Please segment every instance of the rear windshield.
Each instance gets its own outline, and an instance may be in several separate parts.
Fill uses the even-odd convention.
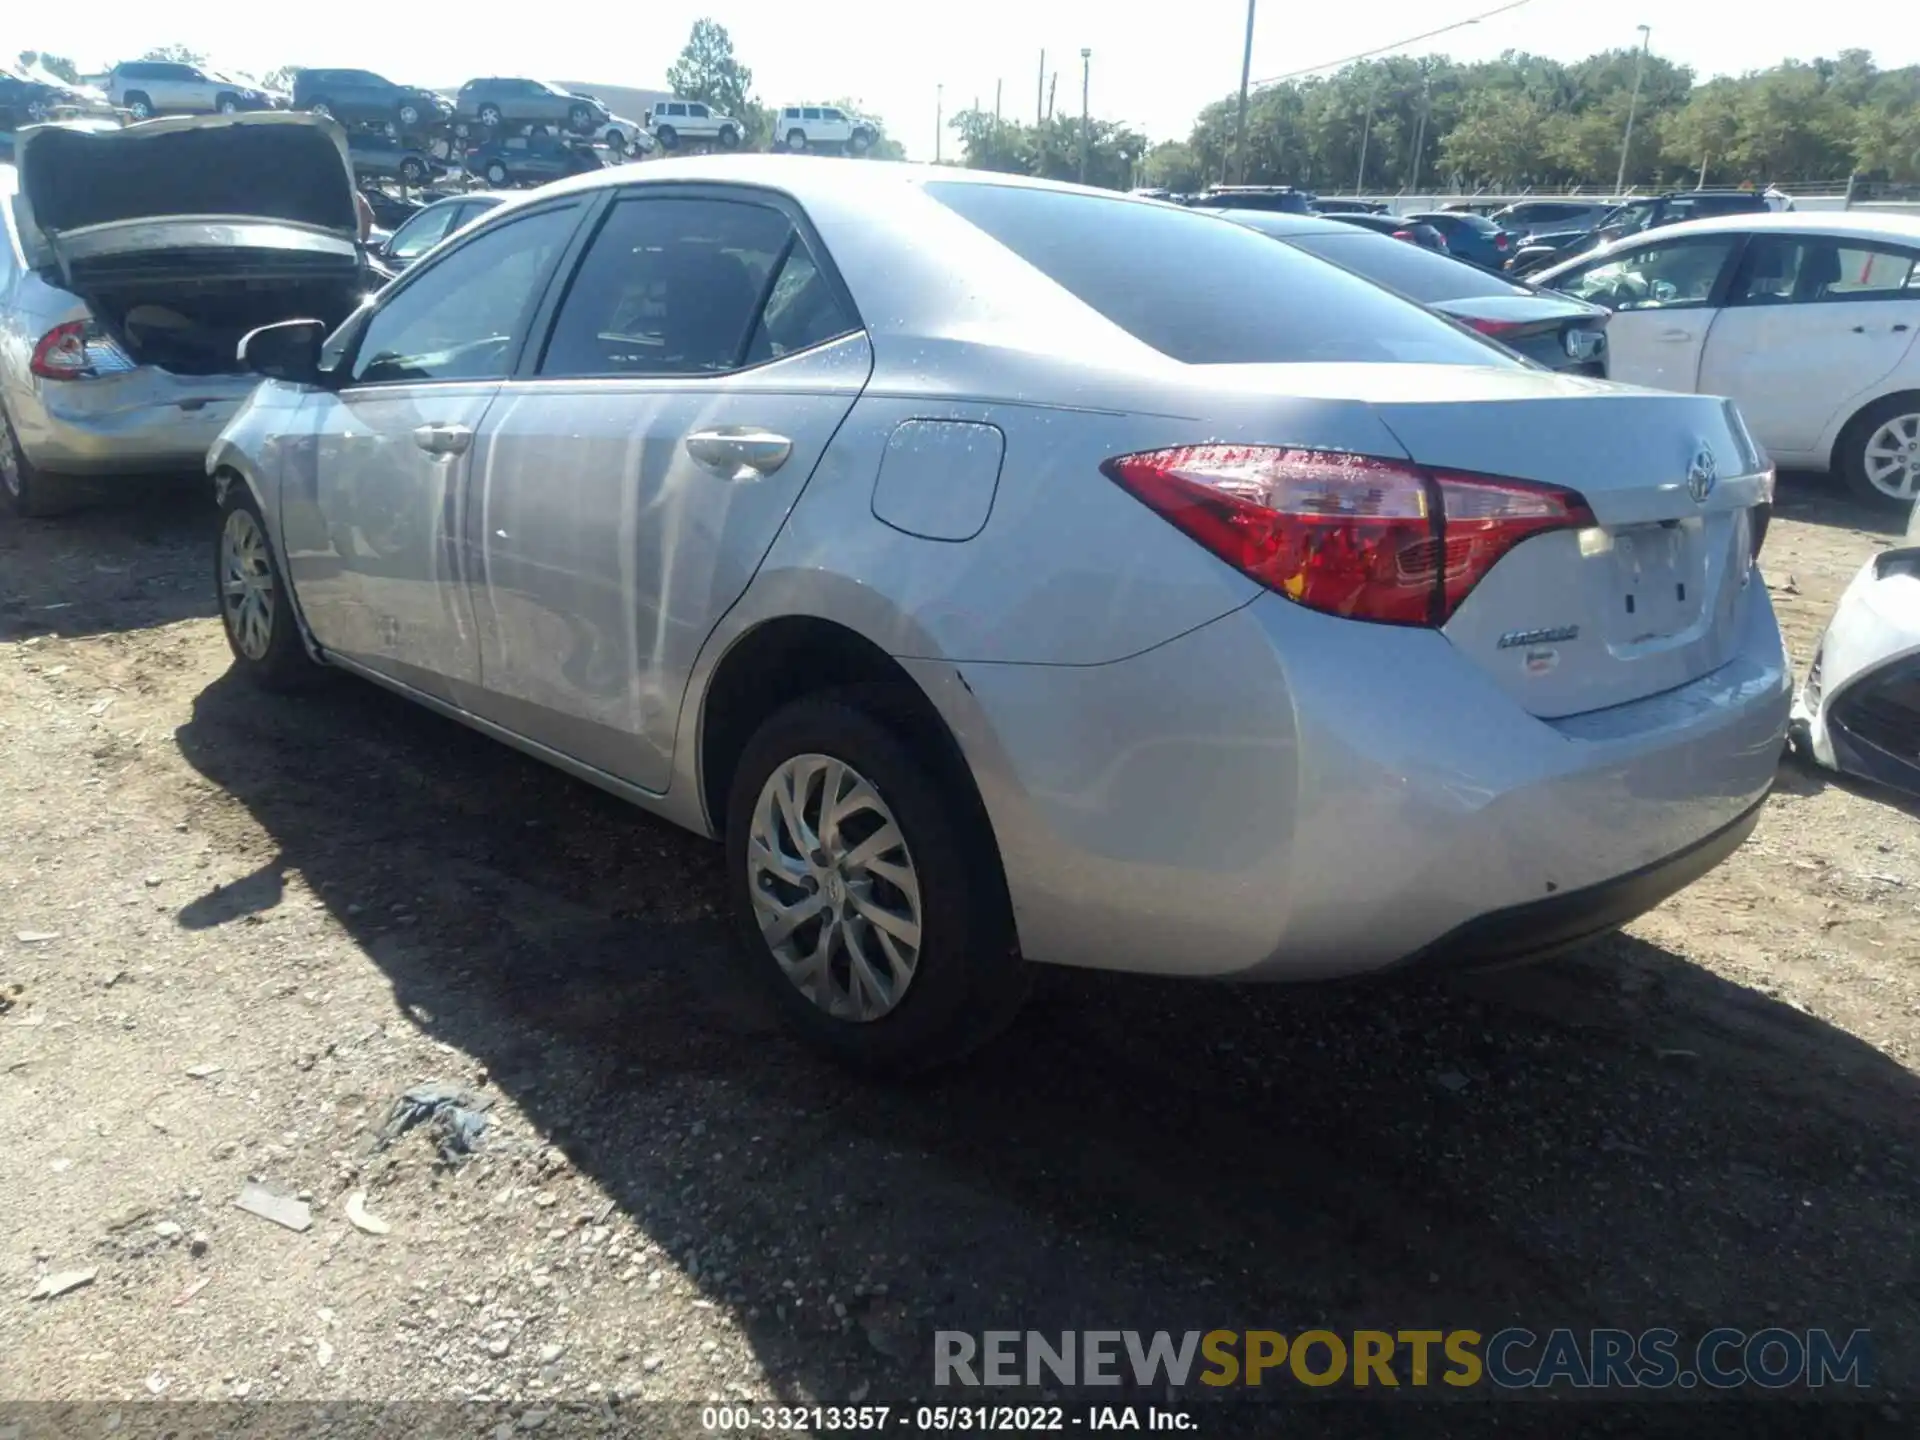
[[[1155,350],[1183,363],[1394,362],[1477,364],[1518,363],[1439,318],[1365,280],[1216,215],[1152,202],[993,184],[934,182],[925,191],[1098,313]]]
[[[1356,230],[1349,233],[1314,233],[1284,236],[1284,241],[1418,301],[1429,304],[1469,298],[1523,295],[1532,293],[1480,269],[1421,247],[1379,234]]]

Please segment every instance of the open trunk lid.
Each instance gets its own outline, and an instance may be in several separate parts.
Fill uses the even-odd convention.
[[[357,213],[344,135],[334,123],[302,114],[261,113],[157,120],[106,132],[52,124],[22,130],[16,144],[18,229],[29,264],[57,272],[65,287],[78,293],[131,276],[204,275],[225,269],[265,277],[281,273],[309,277],[357,269]]]
[[[1536,372],[1405,366],[1379,368],[1425,374],[1379,377],[1368,400],[1416,463],[1431,470],[1470,472],[1565,487],[1585,498],[1596,524],[1533,536],[1500,559],[1453,613],[1442,632],[1533,714],[1552,719],[1629,702],[1685,684],[1733,659],[1764,511],[1771,501],[1772,471],[1730,400],[1646,390]]]

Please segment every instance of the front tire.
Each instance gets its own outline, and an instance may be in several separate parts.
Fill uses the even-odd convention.
[[[625,135],[617,129],[609,129],[604,136],[604,142],[609,152],[617,157],[624,157],[628,152],[628,147]]]
[[[58,477],[48,476],[33,465],[26,455],[8,416],[0,410],[0,501],[11,514],[23,518],[48,518],[75,508],[82,497],[76,486]]]
[[[740,132],[733,127],[729,126],[721,129],[718,135],[718,143],[723,150],[732,150],[737,148],[740,142]]]
[[[234,667],[252,683],[268,691],[294,690],[315,680],[320,670],[307,653],[291,608],[291,602],[260,511],[245,483],[230,478],[219,507],[220,527],[215,546],[215,584],[223,626],[234,660]]]
[[[917,735],[912,713],[883,687],[865,688],[797,700],[769,718],[747,744],[732,780],[725,843],[730,909],[747,964],[789,1024],[813,1048],[854,1069],[898,1076],[957,1060],[1005,1028],[1026,996],[1030,971],[1016,951],[1010,907],[988,825],[959,758],[943,755],[940,737]]]
[[[150,98],[143,92],[129,92],[125,99],[125,106],[135,119],[143,121],[153,117],[154,109]]]
[[[677,133],[671,125],[661,125],[656,132],[656,139],[662,149],[671,150],[675,148],[678,142]]]
[[[328,101],[324,99],[314,99],[308,107],[309,113],[324,119],[331,119],[335,117]]]
[[[807,148],[808,140],[803,130],[797,128],[790,131],[787,137],[787,147],[791,152],[798,153],[802,152]]]
[[[1913,506],[1920,497],[1920,392],[1888,396],[1866,408],[1848,424],[1836,448],[1838,465],[1842,478],[1856,498],[1879,507]]]
[[[217,112],[223,115],[232,115],[240,112],[240,104],[237,98],[230,94],[223,94],[218,99],[216,106]]]
[[[401,105],[397,111],[397,116],[400,126],[404,129],[412,129],[420,123],[421,111],[416,105],[409,103]]]
[[[490,130],[499,128],[503,120],[503,113],[497,105],[487,104],[480,107],[477,113],[477,117],[481,125]]]
[[[427,166],[417,158],[410,156],[402,159],[398,168],[399,176],[406,185],[417,187],[424,183],[427,178]]]
[[[485,168],[485,177],[490,185],[497,187],[503,187],[508,184],[510,177],[509,172],[502,162],[496,160],[488,163]]]

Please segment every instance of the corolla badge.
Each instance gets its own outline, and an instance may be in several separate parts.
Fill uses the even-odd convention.
[[[1696,503],[1704,503],[1711,494],[1717,482],[1717,463],[1712,450],[1703,442],[1698,448],[1688,466],[1686,481],[1688,493]]]

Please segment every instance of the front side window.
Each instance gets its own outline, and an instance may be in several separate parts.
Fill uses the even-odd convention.
[[[842,121],[846,118],[843,112],[837,109],[829,108],[823,108],[822,114],[825,119],[831,121]]]
[[[451,227],[456,213],[461,207],[457,205],[445,205],[432,208],[410,218],[393,235],[387,246],[388,252],[396,258],[411,259],[423,253],[445,235]]]
[[[934,182],[925,191],[1104,318],[1162,354],[1188,364],[1319,362],[1407,362],[1500,365],[1521,363],[1417,305],[1333,265],[1211,213],[1115,197],[982,183]],[[1141,256],[1179,255],[1179,265],[1144,266]]]
[[[559,312],[539,373],[548,377],[713,375],[789,354],[854,328],[784,213],[762,204],[707,199],[629,198],[616,205],[591,244]]]
[[[812,120],[816,121],[821,119],[822,113],[818,108],[808,107],[804,111],[804,118],[807,120]]]
[[[1574,297],[1617,311],[1695,307],[1709,303],[1716,283],[1736,240],[1735,236],[1718,236],[1642,246],[1629,253],[1584,266],[1554,282],[1553,288]]]
[[[570,238],[579,214],[576,205],[517,218],[422,264],[368,323],[354,360],[351,381],[365,384],[504,378],[511,368],[514,342],[552,266]]]
[[[708,107],[703,104],[689,104],[686,111],[691,118],[709,118],[710,113]]]

